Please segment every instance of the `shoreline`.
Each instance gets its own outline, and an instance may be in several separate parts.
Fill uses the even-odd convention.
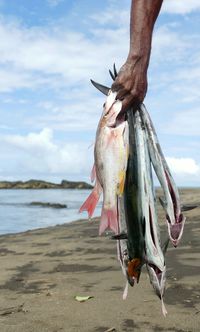
[[[162,317],[160,300],[155,296],[144,267],[141,275],[140,282],[133,287],[129,287],[128,297],[124,302],[122,298],[125,282],[117,257],[116,242],[110,239],[110,232],[98,237],[99,218],[95,218],[90,221],[86,219],[80,219],[70,223],[27,231],[15,234],[0,235],[0,257],[1,263],[0,286],[0,332],[105,332],[113,327],[118,332],[130,331],[147,332],[163,331],[186,332],[198,332],[200,324],[200,297],[199,293],[200,285],[199,268],[200,254],[200,208],[186,212],[187,219],[183,236],[179,246],[175,249],[170,245],[166,255],[167,271],[167,285],[164,300],[168,313],[166,318]],[[194,196],[192,192],[186,194],[186,202],[191,203],[195,200],[200,201],[200,191]],[[92,296],[88,301],[81,303],[77,302],[74,297],[78,296]],[[161,230],[161,236],[166,235],[166,225],[162,221]],[[159,219],[163,221],[163,212],[159,209]]]
[[[60,224],[52,225],[43,227],[39,227],[32,229],[28,229],[24,231],[8,233],[0,234],[0,238],[6,236],[4,237],[9,236],[22,235],[22,236],[26,233],[30,233],[35,231],[52,230],[50,229],[64,226],[62,227],[67,227],[67,226],[75,223],[84,222],[89,222],[89,219],[87,218],[79,218],[81,219],[71,220],[71,221]],[[100,216],[96,216],[98,217],[91,218],[91,222],[92,222],[97,219],[99,220],[100,218]]]
[[[80,219],[82,220],[87,219],[87,213],[82,214],[78,214],[78,210],[81,205],[86,198],[82,198],[76,208],[68,208],[67,196],[65,200],[53,197],[53,199],[47,196],[47,200],[44,195],[44,199],[36,197],[30,197],[30,201],[27,201],[24,203],[21,201],[17,203],[20,208],[24,206],[25,208],[42,209],[41,211],[47,207],[42,206],[46,204],[53,205],[61,205],[66,204],[66,219],[65,216],[65,209],[62,209],[62,221],[59,220],[60,216],[56,222],[56,214],[55,215],[55,222],[49,222],[49,225],[44,224],[40,223],[41,224],[35,227],[32,219],[30,225],[30,229],[27,229],[28,226],[21,226],[21,230],[18,231],[12,230],[14,227],[9,227],[11,228],[5,230],[7,233],[2,229],[0,236],[7,234],[16,234],[45,227],[52,227],[58,225],[62,225],[63,223],[70,224],[75,222]],[[181,199],[182,204],[191,204],[195,205],[196,203],[200,208],[200,188],[184,189],[179,188]],[[35,221],[40,220],[40,215],[37,211],[39,210],[34,210],[31,212],[30,210],[30,215],[35,215]],[[156,193],[157,197],[162,196],[162,192],[160,187],[156,187]],[[94,217],[99,217],[101,213],[100,211],[100,207],[96,208],[96,213],[94,213]],[[36,201],[41,202],[41,206],[35,206],[30,204]],[[83,190],[75,189],[66,189],[66,191],[71,190],[79,192]],[[164,213],[161,212],[162,217],[160,218],[165,221]],[[11,207],[16,206],[13,202],[9,203]],[[9,219],[5,221],[11,226],[13,221],[9,224]],[[157,207],[158,205],[158,210],[160,210],[160,204],[158,201]],[[2,209],[4,204],[5,204],[7,208],[7,204],[3,203],[1,206]],[[17,221],[20,227],[20,222],[18,219]],[[57,213],[56,208],[53,213]],[[13,189],[20,191],[22,189]],[[3,215],[3,210],[1,210],[1,214]],[[33,189],[26,189],[31,191]],[[34,189],[33,192],[36,190],[38,189]],[[16,226],[14,225],[17,229],[17,223]],[[50,217],[50,221],[52,217]]]

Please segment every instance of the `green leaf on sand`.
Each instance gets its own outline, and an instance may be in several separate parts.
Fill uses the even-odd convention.
[[[84,302],[94,297],[92,296],[75,296],[75,300],[77,300],[79,302]]]

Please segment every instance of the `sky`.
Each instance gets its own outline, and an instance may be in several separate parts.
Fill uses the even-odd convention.
[[[118,70],[126,59],[129,47],[129,30],[130,0],[108,0],[103,1],[83,0],[0,0],[0,175],[0,180],[26,180],[33,178],[59,182],[63,179],[89,181],[93,160],[93,149],[96,129],[102,110],[105,97],[96,91],[89,82],[91,78],[110,87],[111,81],[108,72],[115,61]],[[152,117],[161,145],[177,184],[181,186],[200,186],[200,92],[200,0],[183,1],[179,0],[165,0],[154,29],[151,59],[148,74],[148,92],[145,100],[145,104]]]

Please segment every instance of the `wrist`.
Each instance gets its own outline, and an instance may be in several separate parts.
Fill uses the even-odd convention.
[[[128,58],[127,59],[127,63],[131,64],[129,65],[136,67],[134,66],[140,65],[138,66],[142,67],[143,71],[147,70],[149,64],[150,52],[146,53],[147,52],[129,52]]]

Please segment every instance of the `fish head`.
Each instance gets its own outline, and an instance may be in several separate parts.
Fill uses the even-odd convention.
[[[118,95],[114,92],[111,91],[113,90],[109,90],[106,100],[103,106],[104,106],[104,114],[108,113],[109,111],[112,107],[116,100],[116,95]]]
[[[168,190],[169,188],[170,195],[173,205],[173,217],[175,218],[170,218],[168,214],[167,217],[168,222],[172,225],[175,224],[177,224],[184,225],[185,219],[184,215],[182,214],[180,200],[178,192],[176,189],[176,187],[174,187],[173,182],[171,179],[171,177],[170,173],[166,170],[165,169],[165,174],[168,185]],[[177,233],[175,236],[176,237],[178,236],[178,229],[180,232],[183,226],[181,227],[177,227],[175,233]]]
[[[162,272],[156,265],[152,264],[146,264],[149,276],[150,281],[155,291],[155,292],[161,300],[164,294],[166,279],[166,267],[165,265]]]
[[[172,224],[168,222],[168,231],[170,239],[174,247],[178,247],[177,246],[182,236],[185,222],[186,218],[182,215],[184,214],[180,214],[180,218],[178,223]]]
[[[122,102],[118,100],[115,100],[109,109],[107,106],[107,103],[105,106],[103,118],[104,118],[104,121],[107,127],[111,127],[114,128],[118,125],[117,121],[117,117],[121,110],[122,106]]]
[[[123,273],[126,277],[129,284],[133,287],[136,279],[134,275],[131,270],[131,266],[130,264],[131,262],[129,258],[127,246],[127,242],[126,245],[124,240],[121,240],[119,241],[118,242],[118,258],[121,264],[122,269]],[[123,251],[121,243],[123,241],[123,244],[125,244],[124,249]]]
[[[197,205],[182,205],[181,208],[181,213],[177,216],[175,224],[171,224],[169,221],[169,219],[167,216],[168,222],[168,226],[170,237],[170,239],[175,247],[177,246],[180,240],[183,233],[184,223],[185,225],[186,218],[183,214],[182,211],[189,211],[197,207]]]
[[[174,195],[171,196],[173,204],[173,208],[169,210],[167,208],[167,203],[163,200],[160,197],[159,199],[162,206],[166,212],[166,221],[167,223],[169,236],[171,241],[175,248],[177,246],[180,240],[183,233],[184,226],[186,218],[185,217],[181,211],[180,208],[180,204],[177,203],[176,196]]]
[[[137,284],[139,281],[140,276],[141,272],[142,262],[140,258],[135,258],[131,260],[128,260],[126,264],[127,266],[126,270],[127,278],[129,282],[130,285],[133,286],[136,280]]]

